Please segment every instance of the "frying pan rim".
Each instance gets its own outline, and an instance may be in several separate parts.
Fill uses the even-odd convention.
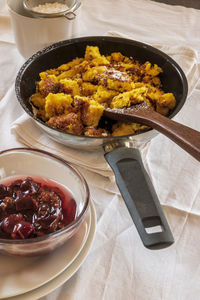
[[[129,137],[141,135],[147,132],[154,131],[153,127],[144,131],[126,135],[118,136],[107,136],[101,137],[85,136],[69,133],[56,128],[51,127],[44,122],[38,118],[34,116],[34,115],[27,107],[24,103],[21,97],[20,92],[20,83],[23,75],[26,70],[31,64],[34,61],[38,59],[43,55],[49,52],[54,51],[59,48],[63,46],[67,46],[73,44],[77,44],[81,42],[94,42],[99,40],[104,41],[125,43],[139,46],[142,48],[146,48],[155,54],[158,54],[173,66],[179,74],[180,78],[182,82],[183,89],[182,94],[180,101],[173,111],[167,117],[171,119],[179,112],[185,103],[188,93],[188,84],[186,76],[179,64],[172,58],[161,50],[154,47],[146,43],[131,39],[121,37],[103,36],[87,36],[69,39],[68,39],[54,43],[47,47],[43,49],[38,51],[29,58],[24,63],[19,70],[15,82],[15,90],[17,98],[20,104],[28,115],[32,118],[37,122],[51,130],[58,132],[67,136],[82,137],[94,140],[95,139],[102,140],[106,140],[124,138],[129,138]]]

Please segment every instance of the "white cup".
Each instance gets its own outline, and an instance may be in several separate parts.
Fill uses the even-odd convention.
[[[54,18],[36,18],[31,14],[24,8],[22,0],[7,0],[8,7],[11,18],[11,24],[13,29],[15,42],[19,52],[26,59],[32,55],[36,52],[56,42],[67,39],[72,37],[73,32],[76,19],[70,20],[63,16]],[[76,1],[79,5],[81,0],[68,0],[68,7],[71,7]],[[77,4],[77,9],[79,6]]]

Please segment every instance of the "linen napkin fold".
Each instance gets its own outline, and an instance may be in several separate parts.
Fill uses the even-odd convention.
[[[52,152],[52,153],[56,154],[70,162],[76,165],[78,165],[89,170],[110,178],[113,179],[113,175],[112,171],[110,167],[107,163],[104,157],[104,153],[103,149],[99,150],[92,151],[88,151],[73,149],[58,143],[49,138],[36,124],[27,114],[24,114],[14,122],[11,127],[11,133],[15,135],[18,141],[25,145],[29,147],[37,148]],[[173,58],[181,67],[185,73],[188,81],[189,89],[189,95],[191,95],[194,89],[198,82],[200,75],[200,65],[198,62],[198,55],[196,51],[190,47],[182,46],[152,45],[158,48]],[[142,157],[145,165],[146,158],[146,154],[148,151],[148,147],[146,144],[143,150],[142,148]],[[106,34],[108,35],[117,36],[121,37],[130,38],[117,32],[111,32],[111,31]]]
[[[17,139],[23,144],[29,147],[38,148],[44,150],[49,151],[60,156],[61,157],[74,164],[80,165],[80,166],[105,176],[110,176],[111,170],[107,164],[103,156],[103,149],[101,150],[88,151],[73,149],[56,142],[50,139],[35,123],[27,114],[24,114],[14,122],[11,127],[11,133],[17,135]]]

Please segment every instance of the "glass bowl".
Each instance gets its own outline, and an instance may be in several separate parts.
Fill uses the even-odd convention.
[[[62,245],[75,234],[86,217],[89,205],[90,194],[88,185],[85,179],[77,170],[64,160],[48,152],[40,150],[28,148],[15,148],[9,149],[0,152],[0,183],[3,183],[11,178],[21,177],[21,178],[29,176],[29,177],[38,178],[36,177],[52,180],[56,182],[61,186],[71,192],[72,195],[76,202],[76,214],[74,220],[63,228],[51,233],[38,237],[23,239],[8,239],[0,238],[0,253],[9,255],[22,256],[35,256],[45,254],[50,252]]]

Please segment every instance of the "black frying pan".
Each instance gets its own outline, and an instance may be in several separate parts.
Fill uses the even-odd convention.
[[[51,128],[33,115],[31,106],[29,102],[29,98],[35,91],[35,84],[39,79],[39,73],[50,68],[55,68],[62,64],[70,61],[76,57],[84,57],[86,45],[91,45],[98,46],[101,54],[108,55],[113,52],[120,52],[124,55],[135,58],[141,63],[148,61],[161,67],[164,70],[160,77],[163,85],[162,87],[165,92],[171,92],[175,95],[177,103],[173,111],[170,112],[169,118],[174,117],[184,104],[187,96],[188,88],[186,77],[178,64],[172,59],[161,51],[150,46],[136,41],[120,38],[100,36],[94,37],[86,37],[73,39],[59,42],[48,47],[43,50],[38,52],[25,62],[18,74],[16,80],[16,94],[19,101],[23,108],[50,137],[59,142],[67,146],[75,148],[93,151],[103,147],[105,151],[105,158],[113,170],[115,174],[117,184],[144,245],[150,249],[158,249],[166,247],[170,245],[174,242],[173,236],[161,207],[153,186],[143,165],[139,149],[142,145],[156,135],[155,131],[151,129],[145,132],[126,136],[116,137],[107,137],[99,138],[80,136],[63,132],[59,130]]]

